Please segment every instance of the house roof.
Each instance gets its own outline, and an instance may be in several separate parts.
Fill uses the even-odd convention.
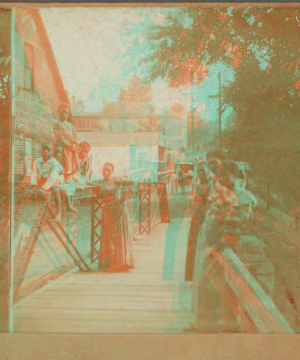
[[[72,117],[81,118],[135,118],[155,116],[159,117],[161,119],[168,118],[172,119],[176,118],[181,119],[183,112],[174,111],[173,109],[167,109],[167,108],[160,112],[156,112],[154,107],[151,102],[142,101],[132,102],[125,102],[119,101],[117,102],[111,102],[107,104],[102,112],[86,112],[74,113]]]
[[[149,146],[158,145],[159,136],[158,132],[151,132],[153,133],[145,132],[139,132],[135,133],[131,132],[99,132],[77,131],[77,136],[79,141],[85,141],[89,142],[91,146],[127,146],[131,145],[142,146]]]
[[[163,111],[159,112],[159,118],[163,119],[164,118],[169,118],[173,119],[176,118],[180,119],[182,117],[182,113],[177,112],[172,109],[168,108],[165,108]]]
[[[38,9],[28,9],[30,12],[39,32],[39,35],[47,56],[46,57],[53,76],[54,81],[57,91],[62,102],[70,103],[66,90],[64,86],[56,60],[53,51],[46,29],[40,13]]]
[[[152,117],[155,113],[154,108],[151,102],[125,102],[118,101],[114,102],[111,102],[106,105],[102,112],[93,112],[95,113],[83,112],[78,114],[74,114],[75,117],[82,117],[89,118],[87,117],[116,118],[131,118]]]

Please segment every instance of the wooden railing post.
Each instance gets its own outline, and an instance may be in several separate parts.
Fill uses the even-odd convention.
[[[277,308],[270,296],[269,297],[232,249],[226,248],[221,255],[214,249],[210,250],[211,254],[225,271],[225,276],[229,284],[239,300],[240,303],[251,318],[260,333],[287,333],[292,334],[294,331]]]
[[[139,234],[142,234],[142,225],[141,225],[143,213],[142,215],[142,191],[141,186],[142,188],[142,183],[139,183],[139,190],[138,194],[139,200]]]
[[[140,182],[139,203],[139,231],[141,235],[143,232],[150,233],[150,210],[151,192],[150,183],[145,181],[141,183]],[[145,216],[146,214],[146,218],[145,220]]]
[[[148,183],[148,234],[150,234],[151,230],[151,214],[152,216],[151,211],[151,192],[152,188],[151,183],[149,178]]]
[[[95,202],[97,202],[92,197],[90,202],[91,206],[91,239],[90,243],[91,251],[91,263],[93,263],[95,258],[95,248],[94,244],[95,238],[95,229],[94,225],[95,217]]]

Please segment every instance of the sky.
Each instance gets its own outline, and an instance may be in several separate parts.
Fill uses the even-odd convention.
[[[146,39],[149,26],[163,23],[167,13],[179,11],[179,9],[147,8],[110,7],[98,8],[59,8],[43,8],[41,12],[53,49],[63,81],[68,93],[83,101],[86,112],[94,112],[101,111],[103,107],[103,100],[114,101],[118,99],[121,88],[125,87],[130,77],[135,74],[142,75],[143,69],[134,62],[128,66],[128,57],[138,59],[150,50]],[[223,84],[234,79],[234,74],[232,70],[221,64],[216,64],[210,69],[209,76],[199,85],[195,87],[196,100],[198,104],[197,110],[203,113],[206,120],[214,120],[218,118],[218,100],[208,96],[218,94],[218,72],[221,71]],[[171,89],[165,81],[160,80],[152,84],[152,100],[158,112],[177,103],[182,104],[188,111],[191,103],[190,86],[178,89]],[[230,114],[231,109],[227,109],[223,115],[224,119]]]

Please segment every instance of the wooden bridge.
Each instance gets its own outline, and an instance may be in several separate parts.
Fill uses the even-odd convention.
[[[151,234],[144,234],[139,240],[134,242],[135,269],[125,273],[81,272],[75,269],[67,273],[62,277],[39,290],[35,291],[32,295],[14,305],[14,332],[87,333],[144,333],[181,332],[192,325],[193,317],[191,310],[192,289],[187,287],[182,280],[182,265],[177,256],[174,272],[175,276],[172,281],[163,281],[163,265],[166,234],[168,227],[172,226],[171,232],[178,237],[181,221],[170,224],[162,223],[155,228]]]
[[[67,254],[65,250],[72,245],[64,239],[58,240],[57,245],[64,257],[57,257],[64,269],[60,272],[56,270],[48,279],[42,278],[42,286],[37,286],[34,280],[34,290],[29,294],[16,296],[13,311],[13,331],[31,333],[173,333],[181,333],[188,329],[192,329],[195,321],[192,309],[192,285],[183,280],[187,242],[187,233],[189,229],[189,219],[178,218],[165,223],[153,221],[144,216],[143,220],[150,231],[143,231],[134,243],[134,250],[136,265],[133,270],[122,273],[106,273],[95,271],[96,269],[89,246],[93,246],[93,227],[85,222],[91,213],[87,213],[87,208],[91,209],[91,203],[89,199],[86,204],[79,208],[78,218],[83,220],[84,227],[77,225],[77,237],[85,238],[85,243],[73,242],[83,258],[81,265],[85,263],[88,268],[78,270],[80,266],[72,267],[72,250]],[[276,333],[293,333],[294,330],[270,297],[236,255],[229,249],[220,254],[211,249],[212,254],[224,270],[229,284],[234,291],[247,315],[241,330],[245,332]],[[37,252],[30,255],[37,259],[45,252],[40,245]],[[150,189],[144,186],[144,200],[152,205],[148,197]],[[58,255],[55,245],[52,253]],[[86,239],[92,239],[91,244]],[[64,240],[66,246],[61,246]],[[42,235],[46,237],[46,231]],[[58,273],[63,274],[59,278]]]

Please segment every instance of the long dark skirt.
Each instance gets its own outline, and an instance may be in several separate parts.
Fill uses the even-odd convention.
[[[195,261],[197,245],[199,232],[204,221],[205,217],[205,213],[206,208],[204,207],[194,212],[191,218],[190,228],[188,238],[188,242],[186,258],[185,277],[185,281],[191,281],[193,280],[194,272]]]
[[[122,204],[114,201],[109,201],[102,206],[102,242],[100,247],[99,262],[99,267],[105,267],[107,271],[125,271],[134,268],[133,245],[133,237],[130,219],[128,212],[126,203]]]
[[[197,244],[197,240],[198,236],[202,223],[197,217],[193,214],[191,221],[189,234],[188,238],[188,242],[186,258],[185,275],[185,281],[191,281],[193,280],[194,270],[195,261]]]

